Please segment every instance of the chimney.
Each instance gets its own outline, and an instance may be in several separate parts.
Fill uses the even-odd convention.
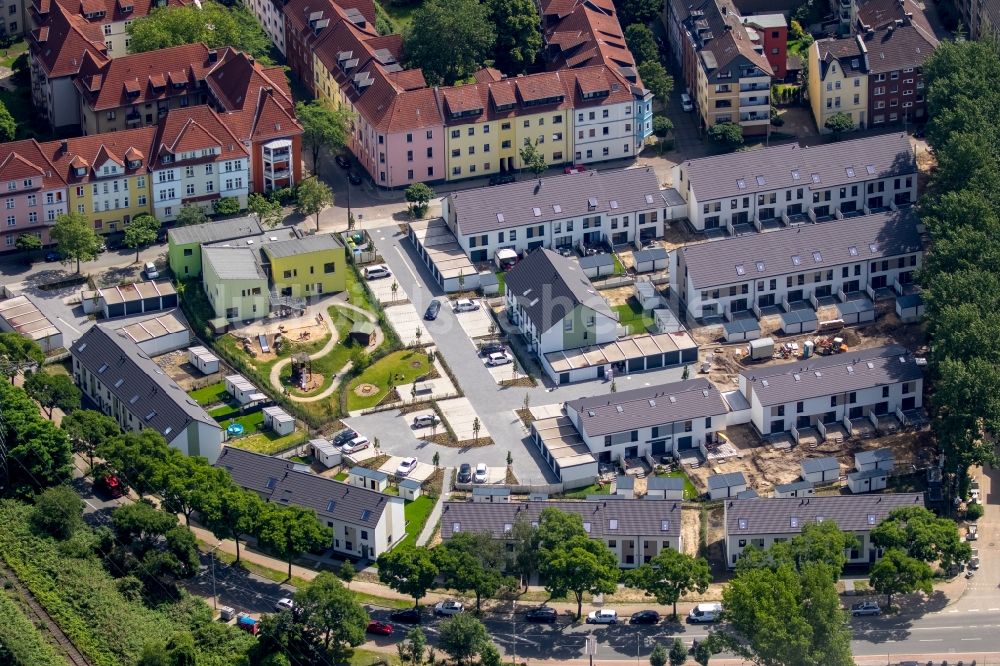
[[[68,151],[68,140],[64,139],[60,141],[60,149],[63,153],[64,152]]]

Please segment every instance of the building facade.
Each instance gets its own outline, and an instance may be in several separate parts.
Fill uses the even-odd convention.
[[[215,317],[229,322],[255,320],[267,315],[270,311],[270,295],[267,276],[260,264],[258,250],[247,247],[203,247],[202,252],[203,286],[209,302],[212,306]]]
[[[346,287],[346,270],[344,244],[334,234],[323,234],[269,243],[262,246],[261,251],[269,262],[267,266],[273,288],[281,296],[305,298],[343,291]]]
[[[848,114],[856,128],[863,129],[871,122],[868,106],[868,87],[869,65],[867,47],[861,37],[823,39],[815,41],[809,50],[808,85],[811,111],[818,128],[823,133],[831,132],[825,125],[832,115],[839,113]]]
[[[42,146],[32,139],[0,144],[0,188],[3,193],[5,223],[1,228],[0,252],[16,251],[16,238],[22,234],[33,234],[45,244],[50,243],[49,230],[58,216],[67,212],[68,196],[66,183],[46,156]]]
[[[260,236],[263,232],[258,222],[250,217],[215,221],[197,225],[175,227],[168,230],[168,263],[176,279],[183,281],[200,277],[202,272],[201,249],[203,245]]]

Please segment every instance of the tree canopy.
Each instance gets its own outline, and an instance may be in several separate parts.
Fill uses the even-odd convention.
[[[477,533],[461,532],[433,550],[434,560],[445,582],[446,586],[464,593],[469,592],[474,593],[476,600],[476,610],[480,610],[483,597],[489,598],[494,596],[503,586],[512,584],[500,573],[505,560],[501,545],[488,533]]]
[[[840,530],[835,521],[825,520],[819,523],[811,523],[804,526],[800,534],[787,541],[774,544],[765,551],[749,547],[737,563],[737,571],[763,566],[774,567],[787,564],[799,569],[807,564],[820,563],[827,565],[835,577],[839,577],[847,560],[847,551],[858,546],[858,540],[854,535]]]
[[[527,143],[520,149],[519,154],[523,168],[527,170],[536,176],[542,174],[548,167],[545,161],[544,155],[537,149],[537,143]]]
[[[177,214],[176,221],[176,226],[184,226],[196,224],[201,224],[208,222],[208,218],[203,209],[196,205],[183,205]]]
[[[64,412],[68,413],[80,407],[82,395],[80,390],[68,375],[60,374],[56,375],[41,371],[29,373],[25,377],[24,387],[30,397],[38,402],[41,406],[47,410],[49,418],[52,418],[53,410],[57,408]]]
[[[619,21],[622,26],[628,26],[635,23],[648,24],[657,18],[662,13],[662,4],[655,0],[620,0],[614,4],[618,14]]]
[[[951,519],[937,516],[929,510],[921,506],[912,506],[895,509],[877,526],[872,530],[870,537],[873,545],[887,549],[896,549],[915,559],[928,563],[938,561],[944,570],[966,562],[971,558],[971,548],[968,542],[961,540],[955,524]]]
[[[17,130],[17,123],[5,104],[0,101],[0,142],[7,142],[12,141],[16,138]]]
[[[494,25],[490,19],[490,7],[476,0],[428,0],[413,12],[412,21],[404,37],[404,53],[408,67],[422,68],[425,79],[431,85],[452,85],[469,77],[486,63],[487,57],[492,53],[497,37]],[[442,40],[447,40],[447,48],[442,48]]]
[[[365,643],[365,634],[369,619],[368,614],[350,591],[331,573],[325,572],[320,574],[304,588],[298,591],[294,597],[296,608],[293,616],[296,622],[301,624],[306,635],[321,647],[326,662],[339,663],[349,658],[348,649]]]
[[[314,174],[318,176],[321,170],[320,166],[323,149],[331,155],[343,149],[349,139],[352,116],[347,106],[334,107],[319,100],[314,100],[307,103],[299,101],[296,105],[296,115],[303,128],[302,143],[311,153]]]
[[[29,495],[49,487],[67,482],[71,479],[72,465],[72,455],[69,441],[65,433],[41,415],[38,408],[23,389],[6,382],[0,382],[0,403],[3,407],[3,413],[9,475],[9,491],[19,495]]]
[[[75,491],[67,485],[60,485],[45,490],[36,499],[31,518],[35,529],[59,539],[68,539],[82,524],[83,501]]]
[[[659,62],[659,49],[656,43],[653,33],[647,25],[635,23],[626,27],[624,33],[627,45],[637,63],[641,64],[648,61]]]
[[[50,237],[56,244],[63,263],[76,261],[76,272],[80,273],[80,265],[82,261],[91,261],[97,258],[101,242],[89,221],[83,214],[72,212],[59,215],[50,231]]]
[[[138,262],[141,248],[150,245],[156,241],[161,225],[160,221],[151,215],[147,214],[141,214],[135,216],[125,229],[123,242],[126,247],[136,248],[136,262]]]
[[[683,595],[693,592],[705,593],[711,581],[711,570],[706,559],[693,557],[666,547],[649,561],[626,573],[626,581],[634,587],[644,590],[647,596],[654,597],[659,605],[673,605],[673,616],[677,615],[677,602]]]
[[[439,575],[439,570],[430,551],[424,547],[401,546],[379,556],[377,562],[379,580],[397,592],[412,597],[416,607],[421,599],[434,584],[434,580]]]
[[[83,453],[87,455],[91,469],[94,465],[94,456],[98,447],[120,433],[120,428],[114,419],[96,410],[84,409],[77,409],[64,417],[59,426],[66,432],[76,453]]]
[[[0,372],[13,383],[15,375],[40,367],[45,359],[45,355],[38,343],[15,332],[0,333]]]
[[[257,533],[258,543],[288,562],[288,578],[292,577],[292,560],[308,552],[320,549],[332,543],[333,534],[331,529],[320,524],[313,510],[291,505],[283,506],[267,503],[260,515]]]
[[[257,221],[263,228],[272,228],[281,222],[283,214],[281,205],[278,201],[273,201],[258,193],[251,193],[248,198],[247,210]]]
[[[472,664],[474,657],[482,653],[485,646],[491,646],[490,638],[485,626],[477,619],[468,613],[460,613],[447,619],[441,623],[438,640],[438,646],[459,664]]]
[[[837,112],[828,118],[824,125],[825,128],[830,130],[834,134],[835,138],[839,138],[839,136],[856,128],[853,119],[849,114],[842,112]]]
[[[541,23],[536,4],[531,0],[489,0],[490,21],[496,30],[496,39],[494,51],[495,66],[507,75],[522,74],[534,62],[542,48]]]
[[[709,128],[707,132],[708,138],[723,148],[733,150],[743,145],[744,141],[741,127],[737,124],[729,122],[718,123]]]
[[[252,14],[240,2],[228,7],[213,0],[204,0],[199,4],[153,8],[148,16],[134,20],[126,29],[130,39],[129,53],[149,52],[169,47],[201,42],[212,48],[234,46],[247,53],[265,65],[272,64],[269,55],[271,46],[270,41]]]
[[[546,580],[546,590],[555,598],[573,592],[577,604],[577,619],[582,615],[583,594],[609,594],[614,592],[621,575],[617,558],[604,542],[590,539],[584,530],[580,516],[563,512],[553,508],[546,508],[541,512],[538,531],[541,548],[539,571]]]
[[[416,182],[407,187],[404,193],[404,197],[408,203],[408,208],[411,216],[417,219],[421,219],[426,215],[429,205],[430,200],[435,197],[435,193],[432,188],[421,182]]]
[[[872,567],[870,573],[870,582],[876,593],[885,594],[887,607],[891,607],[892,595],[899,593],[911,593],[919,591],[929,595],[933,588],[933,571],[927,563],[908,555],[899,548],[890,548],[883,555]]]
[[[315,216],[316,231],[320,230],[320,213],[326,208],[333,205],[334,197],[330,188],[322,181],[314,177],[302,181],[297,188],[297,202],[296,209],[298,213],[306,217],[310,215]]]
[[[671,92],[674,84],[673,79],[662,64],[655,60],[648,60],[638,65],[637,69],[643,83],[653,94],[656,98],[665,103]]]

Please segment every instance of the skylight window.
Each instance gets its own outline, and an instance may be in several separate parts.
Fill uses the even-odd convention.
[[[874,254],[879,252],[879,247],[877,243],[870,243],[869,246],[870,252]]]
[[[535,218],[536,217],[540,217],[541,215],[541,209],[537,207],[533,207],[532,211]]]
[[[766,379],[762,379],[761,381],[761,385],[764,387],[768,387],[769,385],[769,381]]]
[[[106,371],[108,367],[108,363],[105,363],[100,366],[98,370],[98,374],[102,374]]]
[[[757,176],[756,177],[756,181],[758,185],[758,186],[762,186],[766,185],[766,181],[764,177],[765,176],[759,175]]]
[[[512,523],[504,523],[504,532],[505,534],[509,534],[512,530]]]
[[[813,251],[812,256],[815,262],[817,263],[822,262],[822,255],[820,251]]]
[[[504,215],[501,213],[496,213],[496,217],[499,223],[504,223],[505,221]]]
[[[617,530],[619,526],[619,523],[617,519],[609,519],[609,529],[612,530]]]
[[[583,525],[585,532],[589,534],[591,531],[591,523],[589,522],[584,522]]]
[[[856,246],[850,246],[848,249],[850,256],[858,256],[858,250]]]
[[[655,407],[656,405],[656,404],[655,400],[651,399],[648,399],[648,403],[650,407]]]
[[[801,380],[801,375],[798,373],[794,373],[793,376],[794,381],[798,382],[799,381]]]
[[[867,517],[867,524],[870,525],[876,525],[877,521],[877,518],[876,514],[868,514]]]
[[[874,369],[874,364],[870,361],[868,362],[866,362],[866,367],[867,365],[868,369]]]
[[[134,405],[139,399],[139,395],[137,394],[130,399],[129,404],[133,404]]]
[[[453,533],[459,533],[461,530],[461,523],[459,522],[453,522],[453,524],[452,529]]]
[[[371,518],[372,512],[366,509],[362,511],[361,519],[362,523],[367,521]]]
[[[667,520],[661,520],[661,532],[665,532],[669,531],[669,521]]]
[[[668,397],[668,398],[671,403],[672,404],[676,404],[677,401],[675,396],[672,395]]]
[[[814,371],[814,373],[817,378],[821,378],[822,377],[822,373],[819,371]]]
[[[853,375],[854,371],[854,367],[851,365],[847,365],[849,366],[846,366],[847,373]]]
[[[745,268],[743,264],[737,264],[735,268],[737,275],[741,276],[745,275]]]
[[[866,170],[869,175],[874,175],[876,172],[874,165],[866,165]]]
[[[623,407],[620,405],[616,405],[616,409],[618,413],[623,413]]]
[[[326,509],[327,512],[333,512],[336,506],[336,501],[334,500],[329,500]]]
[[[847,167],[846,169],[846,173],[848,177],[853,178],[855,177],[855,171],[853,167]]]
[[[762,261],[757,261],[755,265],[756,267],[757,272],[764,272],[765,270],[765,263]]]
[[[653,196],[649,194],[645,194],[645,200],[647,204],[652,204],[654,200]]]
[[[801,175],[799,169],[795,169],[791,171],[792,180],[797,181],[801,179]]]
[[[798,528],[799,526],[799,517],[795,516],[791,516],[789,521],[791,529],[792,528]]]
[[[163,433],[164,436],[168,435],[172,432],[172,428],[173,427],[170,426],[166,427]]]
[[[821,181],[820,175],[817,173],[812,173],[811,175],[811,179],[813,183],[820,183]]]
[[[276,486],[277,482],[277,478],[273,477],[269,477],[265,485],[266,489],[272,489]]]
[[[87,343],[82,343],[78,348],[78,352],[82,352],[86,349],[87,345]]]
[[[736,180],[739,189],[746,189],[746,183],[744,179],[741,178]]]
[[[557,204],[553,204],[552,208],[555,213],[561,213],[562,211],[561,205]]]
[[[120,378],[115,382],[114,387],[116,388],[120,387],[124,382],[124,378]]]
[[[747,530],[748,528],[748,520],[744,518],[739,518],[738,521],[738,529],[743,530]]]
[[[793,265],[798,266],[801,264],[801,259],[800,255],[793,255],[791,258]]]
[[[609,204],[611,209],[618,209],[619,205],[617,200],[610,200]]]
[[[153,410],[146,414],[145,419],[147,421],[151,420],[155,415],[156,417],[156,412],[157,411]]]

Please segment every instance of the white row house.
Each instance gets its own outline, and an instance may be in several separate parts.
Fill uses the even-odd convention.
[[[450,194],[442,200],[442,215],[460,245],[473,262],[491,261],[499,249],[512,249],[520,254],[538,247],[553,248],[570,248],[608,243],[618,245],[658,238],[663,235],[664,224],[682,209],[684,202],[674,189],[662,190],[651,167],[603,172],[588,171],[540,179],[527,180],[498,187],[475,188]]]
[[[903,347],[894,345],[825,356],[819,356],[771,367],[744,370],[738,377],[739,389],[750,405],[750,420],[756,430],[763,436],[792,432],[793,436],[806,429],[815,428],[823,438],[835,430],[848,436],[862,430],[891,430],[913,418],[922,408],[923,371],[920,365]]]
[[[801,147],[794,143],[757,150],[713,156],[683,162],[673,167],[673,183],[686,205],[686,216],[696,231],[724,230],[732,235],[754,228],[759,231],[768,226],[838,218],[850,214],[871,212],[910,204],[917,199],[917,174],[915,158],[909,137],[904,133],[894,133],[835,143],[813,148]]]
[[[857,300],[867,298],[866,306],[874,316],[873,302],[879,290],[891,289],[898,295],[907,291],[922,263],[922,246],[916,214],[910,209],[883,212],[831,222],[805,225],[797,228],[692,244],[673,252],[670,271],[671,288],[680,298],[689,317],[696,319],[719,317],[729,320],[740,313],[752,311],[759,317],[763,309],[779,306],[786,311],[805,301],[815,310],[824,305],[837,305],[846,324],[859,323],[851,320],[851,314],[857,311]]]
[[[805,526],[829,520],[835,522],[840,530],[853,534],[858,540],[857,546],[846,552],[847,564],[873,564],[880,555],[879,549],[871,543],[870,532],[895,509],[913,506],[924,507],[923,493],[901,493],[899,494],[819,496],[784,498],[729,499],[724,503],[726,560],[728,568],[733,569],[748,547],[765,550],[777,543],[789,540],[799,535]]]
[[[602,463],[611,463],[622,459],[673,454],[686,450],[699,449],[714,441],[716,431],[725,430],[728,409],[718,389],[706,379],[700,378],[669,384],[640,388],[570,401],[565,404],[565,412],[594,456]]]

